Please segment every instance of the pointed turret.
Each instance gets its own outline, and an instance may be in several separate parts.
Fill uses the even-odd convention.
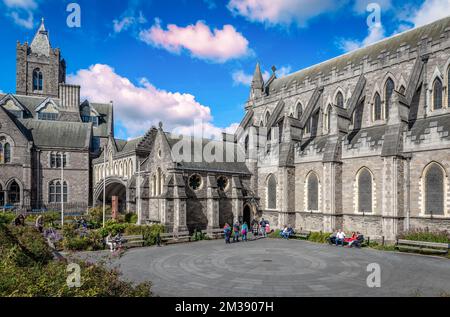
[[[264,88],[264,80],[261,71],[260,65],[261,64],[257,63],[255,69],[251,85],[251,97],[253,98],[257,98],[261,96]]]
[[[47,30],[46,29],[44,23],[44,19],[42,18],[41,24],[30,46],[31,50],[31,52],[40,55],[49,56],[50,54],[50,43]]]

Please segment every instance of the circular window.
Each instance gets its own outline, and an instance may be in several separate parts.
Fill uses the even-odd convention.
[[[193,175],[191,175],[189,179],[189,186],[193,191],[200,189],[200,188],[202,184],[202,179],[199,175],[195,174]]]
[[[228,178],[227,178],[224,176],[219,176],[217,180],[217,184],[220,190],[225,191],[228,186]]]

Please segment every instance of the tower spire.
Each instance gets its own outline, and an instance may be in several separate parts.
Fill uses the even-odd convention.
[[[30,46],[32,52],[37,54],[40,55],[49,56],[50,50],[50,44],[48,36],[48,33],[45,27],[44,20],[44,18],[41,19],[41,24],[35,35],[33,40]]]
[[[262,90],[264,86],[264,82],[259,62],[257,62],[255,69],[251,86],[252,86],[252,89],[260,89]]]

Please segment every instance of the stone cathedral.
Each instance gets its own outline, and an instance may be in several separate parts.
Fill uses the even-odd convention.
[[[17,42],[17,94],[0,94],[0,205],[12,204],[20,210],[58,210],[64,202],[66,209],[84,209],[101,203],[105,195],[108,204],[118,200],[120,210],[138,213],[139,223],[163,223],[169,231],[219,228],[228,222],[267,218],[273,227],[291,226],[312,231],[332,231],[336,229],[359,231],[369,236],[393,240],[399,232],[414,228],[429,228],[433,230],[450,230],[450,81],[450,16],[278,79],[275,67],[271,77],[265,82],[258,63],[255,70],[244,117],[235,135],[223,134],[223,140],[186,138],[164,131],[163,124],[150,128],[143,136],[130,140],[114,138],[113,103],[98,103],[80,99],[80,86],[65,84],[66,63],[59,49],[52,48],[43,22],[31,44]],[[196,159],[196,148],[207,150],[220,160]]]

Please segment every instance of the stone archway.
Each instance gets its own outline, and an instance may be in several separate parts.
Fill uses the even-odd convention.
[[[243,223],[245,222],[249,227],[251,223],[253,216],[252,218],[252,213],[250,205],[246,204],[244,207],[243,212]]]
[[[103,202],[103,186],[105,186],[105,195],[106,205],[112,206],[113,200],[118,200],[117,204],[119,212],[123,213],[127,212],[127,186],[125,182],[118,178],[114,177],[110,177],[106,179],[105,185],[103,182],[99,182],[96,187],[94,191],[94,205],[101,205]]]

